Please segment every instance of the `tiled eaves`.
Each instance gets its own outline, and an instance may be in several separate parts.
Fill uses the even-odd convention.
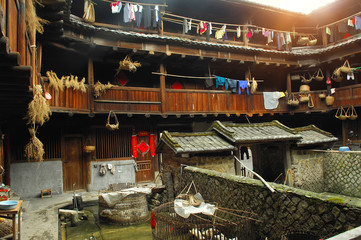
[[[297,143],[298,146],[304,146],[317,144],[328,143],[334,142],[338,140],[338,138],[333,136],[332,134],[326,131],[322,130],[318,128],[314,125],[308,125],[308,126],[296,128],[293,129],[294,131],[302,136],[302,139],[298,142]]]
[[[121,30],[117,30],[103,27],[98,27],[78,19],[78,18],[71,15],[69,21],[70,24],[86,30],[101,33],[109,33],[115,36],[123,37],[133,39],[153,41],[173,42],[179,44],[199,46],[206,47],[222,49],[228,49],[246,51],[256,53],[266,53],[287,56],[293,56],[297,57],[304,56],[320,55],[331,51],[335,49],[343,47],[353,43],[361,42],[361,34],[350,38],[341,42],[325,47],[320,48],[304,49],[288,51],[282,51],[266,49],[258,48],[250,46],[244,46],[228,44],[222,44],[204,41],[200,41],[192,40],[185,38],[176,37],[172,36],[163,36],[156,34],[149,34],[134,32],[130,32]]]

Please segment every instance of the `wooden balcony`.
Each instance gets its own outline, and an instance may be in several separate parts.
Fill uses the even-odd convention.
[[[228,91],[216,90],[183,90],[166,89],[165,94],[165,102],[161,102],[161,93],[159,88],[116,87],[106,91],[104,94],[97,98],[93,97],[88,90],[87,94],[69,89],[62,92],[49,91],[53,97],[50,103],[53,110],[80,112],[106,113],[112,110],[118,113],[127,114],[166,115],[212,115],[224,114],[228,115],[233,114],[238,115],[242,114],[255,115],[292,113],[319,112],[326,112],[330,110],[336,109],[341,106],[345,107],[352,105],[356,107],[361,106],[361,84],[348,87],[336,88],[335,101],[332,106],[327,106],[324,99],[319,98],[319,93],[325,93],[325,91],[313,91],[309,92],[313,101],[314,107],[309,107],[307,102],[301,103],[296,107],[292,107],[288,106],[286,97],[279,99],[279,105],[277,109],[267,111],[264,107],[263,92],[258,92],[253,95],[248,95],[244,92],[240,95]],[[298,92],[294,95],[299,96]]]

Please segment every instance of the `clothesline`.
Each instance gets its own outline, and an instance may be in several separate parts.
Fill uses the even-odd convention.
[[[324,25],[320,27],[316,27],[316,29],[320,29],[336,24],[340,22],[342,22],[356,16],[361,14],[361,11],[352,15],[342,19],[326,25]]]
[[[129,1],[117,0],[119,1],[105,0],[99,0],[101,1],[111,3],[119,2],[124,3],[128,3],[138,5],[145,5],[156,6],[156,5],[164,7],[168,7],[168,5],[164,4],[147,3],[142,3]],[[95,0],[91,0],[93,1]]]
[[[299,35],[313,35],[311,34],[305,34],[292,31],[289,31],[277,30],[269,28],[260,27],[255,25],[249,24],[232,24],[224,23],[209,21],[202,20],[188,17],[186,17],[174,14],[167,12],[165,12],[164,15],[166,15],[176,17],[183,19],[190,19],[192,20],[192,24],[193,26],[193,21],[204,22],[211,23],[212,25],[214,24],[223,26],[224,25],[228,26],[241,27],[252,27],[260,29],[264,28],[265,29],[277,32],[289,33],[293,33]]]
[[[196,79],[216,79],[216,76],[215,75],[209,76],[200,77],[198,76],[193,76],[177,75],[165,73],[153,72],[152,73],[152,74],[164,76],[175,77],[183,78]],[[257,82],[264,82],[264,80],[254,80]]]

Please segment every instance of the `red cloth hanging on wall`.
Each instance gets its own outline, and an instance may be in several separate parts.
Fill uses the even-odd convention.
[[[152,157],[156,156],[155,155],[155,136],[156,135],[152,134],[150,136],[150,152]]]
[[[132,156],[133,158],[137,158],[138,156],[138,150],[137,139],[137,135],[132,135]]]

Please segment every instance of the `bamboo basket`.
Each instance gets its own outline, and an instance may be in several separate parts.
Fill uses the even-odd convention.
[[[340,106],[337,111],[335,115],[335,117],[341,120],[345,120],[347,119],[347,115],[345,109],[341,106]]]
[[[347,118],[351,120],[353,120],[357,119],[358,115],[353,105],[350,105],[347,110],[346,113]]]
[[[316,71],[313,77],[313,79],[315,79],[317,81],[322,81],[324,78],[323,72],[322,71],[320,67],[317,72]]]
[[[335,69],[331,77],[331,79],[335,81],[336,82],[341,82],[343,78],[343,77],[341,73],[341,68],[336,68],[338,69]]]
[[[326,105],[330,106],[333,105],[334,101],[334,97],[332,96],[326,96],[325,101],[326,101]]]
[[[343,65],[343,66],[340,67],[340,71],[346,73],[352,72],[352,70],[348,61],[349,60],[346,60]]]

